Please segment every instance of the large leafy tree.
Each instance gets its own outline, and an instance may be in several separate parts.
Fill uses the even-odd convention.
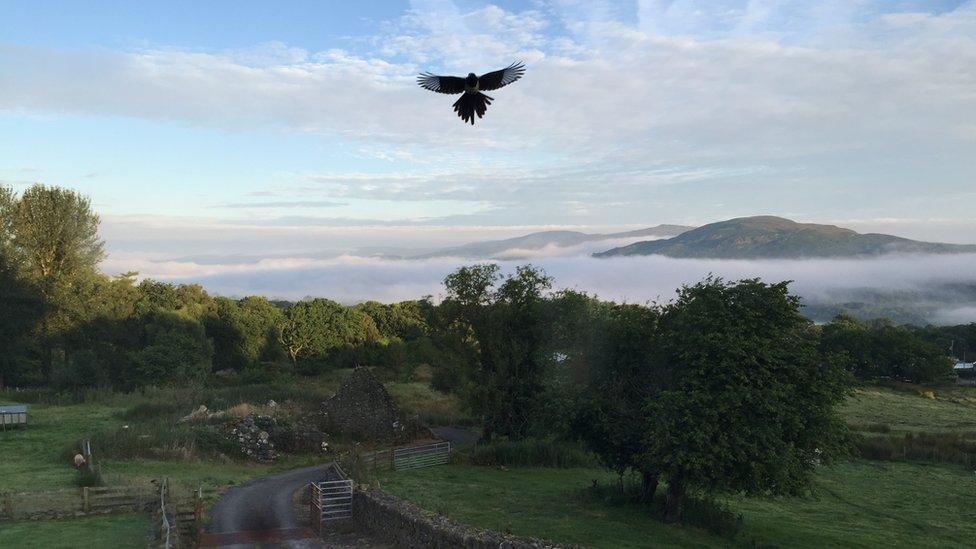
[[[318,298],[312,300],[297,302],[287,309],[278,325],[278,339],[296,366],[300,358],[317,359],[326,358],[333,350],[347,346],[353,346],[378,341],[379,333],[371,317],[360,310],[348,308],[332,300]]]
[[[644,430],[644,455],[640,458],[668,476],[667,520],[678,520],[687,487],[691,486],[710,491],[733,491],[758,494],[790,494],[800,491],[807,484],[815,464],[833,457],[843,449],[846,431],[833,409],[848,394],[847,375],[839,366],[823,359],[817,350],[817,333],[811,323],[799,314],[799,299],[788,292],[788,283],[766,284],[754,279],[733,283],[711,278],[679,290],[677,300],[664,308],[659,321],[658,348],[661,371],[668,380],[666,389],[656,392],[646,401],[645,416],[651,418]]]
[[[14,257],[18,271],[25,281],[37,290],[45,303],[45,310],[38,326],[44,348],[43,375],[46,380],[50,379],[55,346],[68,353],[62,336],[85,321],[90,311],[84,300],[84,291],[96,272],[96,266],[104,256],[103,243],[98,234],[99,217],[92,211],[89,199],[71,190],[37,184],[25,190],[17,200],[10,205],[9,196],[3,200],[7,203],[8,254]]]
[[[821,347],[822,353],[834,355],[843,360],[846,368],[860,379],[888,378],[920,383],[943,380],[952,376],[952,363],[946,353],[948,346],[942,347],[935,343],[924,340],[918,332],[880,320],[865,324],[852,317],[841,315],[822,327]]]
[[[124,383],[128,386],[185,384],[188,380],[199,379],[210,373],[211,357],[213,350],[202,325],[197,321],[182,314],[170,311],[156,311],[148,314],[140,320],[139,346],[129,353],[128,367],[124,374]]]
[[[655,359],[655,339],[659,313],[657,309],[639,305],[615,305],[588,317],[590,325],[587,341],[586,352],[590,378],[585,396],[581,401],[574,424],[574,430],[598,456],[605,466],[622,476],[628,470],[638,471],[642,478],[642,501],[649,502],[656,493],[660,471],[656,463],[644,459],[644,433],[642,427],[654,419],[647,416],[646,403],[650,397],[667,386],[666,373]]]
[[[469,340],[478,357],[469,392],[469,404],[474,411],[482,416],[482,441],[490,441],[496,433],[517,439],[525,437],[531,429],[532,413],[537,398],[542,391],[545,367],[552,360],[550,343],[552,318],[548,292],[552,281],[545,273],[530,266],[518,267],[516,273],[502,278],[498,265],[485,264],[460,268],[445,279],[447,296],[442,305],[451,328]]]
[[[15,380],[21,369],[19,357],[27,344],[27,336],[43,312],[43,300],[36,288],[22,276],[20,256],[14,246],[13,241],[14,235],[13,231],[17,200],[11,188],[0,186],[0,312],[0,388],[7,381]]]
[[[278,332],[284,316],[281,310],[264,297],[250,296],[237,301],[220,297],[216,298],[214,310],[205,320],[208,335],[212,338],[215,349],[215,364],[218,369],[254,366],[263,361],[273,361],[283,357],[278,337]]]

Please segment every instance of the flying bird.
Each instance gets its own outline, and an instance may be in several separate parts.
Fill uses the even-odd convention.
[[[495,90],[512,83],[521,78],[525,71],[525,65],[520,62],[516,62],[506,68],[484,74],[479,77],[473,73],[469,73],[467,77],[445,76],[434,75],[428,72],[422,73],[418,76],[418,84],[425,89],[439,93],[450,94],[463,94],[453,105],[454,110],[463,121],[474,125],[476,116],[481,119],[494,99],[480,92]]]

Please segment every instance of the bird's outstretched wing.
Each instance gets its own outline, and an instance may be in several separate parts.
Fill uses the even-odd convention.
[[[417,81],[419,85],[425,89],[439,93],[450,94],[456,94],[464,92],[465,88],[465,79],[460,77],[450,76],[439,76],[426,72],[419,75]]]
[[[487,73],[483,75],[479,78],[479,90],[484,91],[495,90],[512,83],[521,78],[525,71],[524,63],[516,62],[504,69]]]

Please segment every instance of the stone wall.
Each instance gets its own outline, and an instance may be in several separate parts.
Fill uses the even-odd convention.
[[[358,527],[407,549],[490,549],[535,549],[568,547],[541,540],[515,537],[492,531],[471,527],[419,507],[381,490],[356,490],[353,508],[355,521]]]

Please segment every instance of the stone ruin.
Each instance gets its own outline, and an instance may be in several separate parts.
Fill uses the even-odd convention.
[[[332,451],[326,434],[306,421],[289,421],[266,415],[255,415],[251,414],[235,423],[230,433],[231,438],[235,441],[244,455],[259,462],[272,462],[283,452],[309,451],[327,453]]]
[[[432,437],[431,432],[416,419],[406,417],[399,409],[385,388],[367,368],[359,367],[345,380],[335,395],[322,404],[322,422],[326,432],[336,432],[362,441],[385,442],[404,442],[420,438]]]
[[[247,457],[263,463],[272,462],[279,456],[271,439],[271,434],[268,429],[273,430],[276,425],[275,420],[268,416],[249,416],[244,418],[233,427],[231,434],[236,439],[242,451]]]

